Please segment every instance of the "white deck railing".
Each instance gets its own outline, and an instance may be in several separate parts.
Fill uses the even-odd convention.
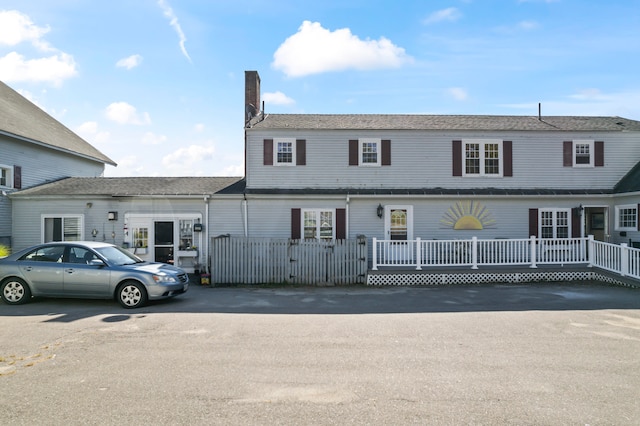
[[[473,270],[483,265],[499,266],[520,265],[528,265],[532,268],[536,268],[538,264],[585,264],[640,279],[640,249],[631,248],[624,244],[618,245],[596,241],[590,236],[582,238],[544,239],[532,237],[525,239],[479,239],[475,237],[468,240],[425,240],[419,239],[402,241],[394,240],[379,240],[373,237],[372,252],[372,269],[376,271],[380,267],[409,267],[420,270],[424,267],[437,267],[470,266]]]

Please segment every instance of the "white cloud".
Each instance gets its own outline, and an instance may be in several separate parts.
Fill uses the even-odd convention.
[[[164,143],[167,139],[168,138],[164,135],[159,135],[152,132],[146,132],[143,137],[141,141],[143,145],[158,145]]]
[[[162,162],[165,170],[176,173],[179,175],[186,175],[185,170],[192,174],[197,165],[205,161],[212,160],[215,150],[213,146],[206,146],[193,144],[185,148],[181,148],[163,157]]]
[[[110,138],[110,133],[105,131],[99,131],[98,127],[98,123],[94,121],[90,121],[82,124],[75,129],[75,133],[84,139],[93,144],[100,145],[104,145]]]
[[[295,101],[291,98],[287,96],[283,93],[279,91],[275,92],[262,94],[263,100],[267,103],[277,105],[290,105],[295,104]]]
[[[191,59],[186,49],[185,44],[187,39],[178,21],[178,19],[173,10],[165,0],[158,0],[157,4],[158,4],[163,11],[163,13],[169,20],[171,25],[174,29],[178,35],[179,39],[180,48],[184,56],[191,62]]]
[[[137,54],[135,54],[128,57],[119,60],[116,64],[116,66],[121,68],[125,68],[129,70],[138,66],[141,64],[143,59],[141,55]]]
[[[49,50],[48,44],[41,39],[49,31],[49,27],[38,27],[31,21],[30,17],[16,10],[8,10],[6,11],[0,11],[0,45],[15,46],[25,41],[29,41],[37,47],[45,50]]]
[[[152,123],[148,113],[139,114],[135,107],[125,102],[116,102],[109,105],[106,109],[106,117],[110,120],[120,124],[146,125]]]
[[[205,127],[206,126],[202,123],[197,123],[196,125],[195,123],[193,130],[197,133],[201,133],[204,131]]]
[[[447,93],[456,100],[460,101],[464,101],[468,98],[468,94],[465,89],[458,87],[452,87],[447,90]]]
[[[527,20],[529,21],[522,21],[517,24],[517,28],[524,30],[533,30],[538,28],[539,26],[538,22]]]
[[[281,70],[289,77],[298,77],[313,74],[351,69],[363,70],[398,67],[407,62],[413,61],[411,57],[406,54],[404,49],[396,46],[383,36],[378,40],[361,40],[347,28],[330,31],[324,28],[317,22],[304,21],[296,33],[285,40],[279,47],[274,54],[273,68]]]
[[[440,22],[447,21],[453,22],[456,21],[462,17],[461,13],[458,9],[454,7],[443,9],[432,13],[426,18],[423,20],[423,24],[428,25]]]
[[[11,52],[0,58],[0,80],[8,82],[22,82],[26,81],[49,82],[59,86],[66,79],[77,75],[76,64],[73,57],[52,47],[42,37],[49,32],[49,27],[40,27],[34,24],[29,16],[14,10],[0,11],[0,45],[15,47],[24,42],[29,42],[38,49],[45,52],[53,52],[52,56],[30,59],[15,51]]]
[[[11,52],[0,59],[0,80],[7,82],[21,82],[25,81],[50,82],[56,85],[60,85],[65,79],[75,76],[77,73],[75,61],[72,56],[64,53],[60,53],[49,57],[36,59],[27,59],[16,52]]]

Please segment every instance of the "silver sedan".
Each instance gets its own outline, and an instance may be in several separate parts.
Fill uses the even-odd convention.
[[[147,301],[172,297],[187,291],[189,284],[189,277],[182,269],[168,264],[147,262],[115,245],[102,242],[52,242],[22,250],[0,260],[0,296],[5,303],[12,305],[26,303],[34,296],[106,299],[115,298],[124,308],[136,308],[144,305]]]

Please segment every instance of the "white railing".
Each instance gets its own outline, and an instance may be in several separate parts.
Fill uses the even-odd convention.
[[[590,262],[593,266],[610,271],[618,273],[623,276],[628,276],[636,279],[640,279],[640,249],[632,248],[625,243],[619,245],[597,241],[592,241],[592,254]]]
[[[587,248],[593,237],[561,239],[539,239],[533,236],[526,239],[498,239],[482,240],[475,237],[469,240],[424,240],[420,239],[404,241],[382,240],[373,239],[373,271],[380,266],[391,266],[414,267],[419,270],[423,267],[436,266],[470,266],[475,270],[481,265],[530,265],[533,269],[539,264],[576,264],[589,262]]]

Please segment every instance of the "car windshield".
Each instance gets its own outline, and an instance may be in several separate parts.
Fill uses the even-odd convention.
[[[116,246],[109,246],[107,247],[96,248],[96,251],[102,256],[110,263],[116,265],[125,265],[138,263],[142,263],[145,261],[127,251]]]

